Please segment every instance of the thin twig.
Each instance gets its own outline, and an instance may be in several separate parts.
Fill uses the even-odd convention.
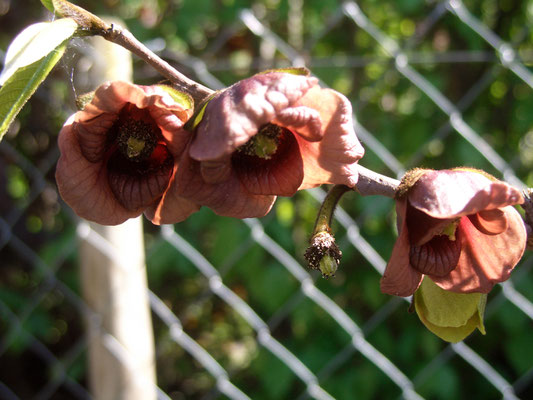
[[[397,189],[400,183],[398,180],[378,173],[368,169],[358,164],[359,179],[355,189],[357,192],[363,196],[374,195],[379,195],[394,198]]]
[[[154,53],[138,40],[127,30],[118,25],[112,24],[108,30],[98,32],[103,38],[121,46],[132,52],[150,65],[162,75],[171,81],[171,82],[177,89],[185,91],[193,97],[196,105],[200,104],[205,98],[214,92],[214,91],[189,78],[178,71],[169,64]]]

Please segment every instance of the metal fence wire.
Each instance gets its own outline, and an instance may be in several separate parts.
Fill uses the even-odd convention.
[[[280,199],[266,218],[240,220],[218,217],[204,208],[179,225],[158,227],[145,223],[146,258],[156,354],[157,397],[163,399],[306,399],[405,398],[409,399],[528,398],[533,397],[533,279],[530,272],[533,259],[527,252],[509,281],[495,288],[489,297],[486,318],[487,336],[476,333],[458,344],[446,344],[427,332],[416,316],[407,312],[408,302],[379,293],[379,281],[395,239],[393,203],[390,199],[360,197],[348,193],[336,215],[334,229],[344,257],[336,277],[326,281],[306,268],[302,255],[324,190],[318,188]],[[353,101],[355,129],[367,152],[360,164],[397,178],[414,166],[441,168],[468,165],[481,168],[518,187],[532,186],[533,144],[533,1],[498,1],[314,2],[272,0],[241,8],[229,1],[233,15],[213,13],[185,38],[198,46],[173,45],[147,35],[145,43],[184,72],[213,89],[222,88],[259,70],[290,65],[307,67],[326,85],[345,93]],[[112,246],[87,223],[78,219],[58,197],[53,175],[58,153],[55,138],[62,122],[73,108],[60,103],[71,95],[63,77],[71,73],[63,65],[27,105],[7,137],[0,144],[0,260],[0,399],[89,399],[87,353],[90,339],[84,331],[84,319],[98,318],[81,297],[77,251],[80,239],[88,241],[106,257],[117,257]],[[113,336],[107,335],[107,349],[124,364],[130,362]],[[9,1],[0,1],[11,24],[23,7]],[[139,63],[135,80],[148,81],[157,76]],[[186,1],[174,6],[180,12],[212,3]],[[145,11],[157,6],[148,1]]]

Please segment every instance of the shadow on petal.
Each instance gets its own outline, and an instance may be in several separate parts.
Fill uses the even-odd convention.
[[[105,163],[94,163],[87,160],[82,154],[73,130],[73,116],[66,123],[59,134],[58,143],[61,154],[56,167],[56,180],[60,194],[65,201],[80,217],[105,225],[116,225],[141,214],[142,209],[126,210],[116,199],[108,184],[107,174],[105,170]]]
[[[176,190],[178,195],[200,205],[209,207],[218,215],[240,218],[262,217],[269,212],[276,198],[275,196],[257,195],[248,192],[241,183],[233,171],[226,181],[221,183],[211,184],[203,181],[200,170],[201,168],[201,163],[189,157],[184,153],[179,165],[176,175],[177,186]]]
[[[232,165],[235,173],[247,191],[254,194],[263,195],[293,196],[300,186],[304,176],[303,163],[298,144],[293,134],[285,129],[285,132],[280,136],[278,146],[275,154],[269,159],[265,159],[255,156],[248,155],[237,151],[232,155]]]

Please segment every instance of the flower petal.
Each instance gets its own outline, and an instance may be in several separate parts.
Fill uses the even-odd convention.
[[[483,210],[489,210],[522,203],[523,199],[519,190],[503,182],[490,180],[480,173],[462,170],[444,170],[438,171],[428,170],[416,183],[409,192],[408,197],[412,206],[436,218],[452,218],[476,213]]]
[[[475,214],[469,215],[470,220],[475,227],[484,234],[491,235],[499,234],[503,232],[507,229],[508,225],[507,219],[504,212],[500,209],[481,211]]]
[[[174,166],[174,161],[172,156],[166,151],[167,157],[160,164],[155,167],[151,167],[146,163],[140,163],[138,165],[125,159],[121,154],[116,153],[108,160],[107,167],[108,183],[117,200],[128,210],[134,210],[147,207],[157,201],[168,187],[169,182]]]
[[[471,222],[469,218],[462,218],[458,227],[463,232],[463,247],[457,267],[446,276],[442,277],[431,276],[432,280],[443,289],[461,293],[467,293],[474,292],[487,293],[491,290],[495,283],[502,282],[508,279],[513,269],[521,258],[525,249],[527,235],[521,216],[511,205],[502,209],[508,221],[508,229],[504,232],[494,235],[487,235],[478,230]]]
[[[61,154],[56,167],[56,180],[60,194],[64,200],[79,216],[88,220],[107,225],[116,225],[141,214],[143,209],[127,210],[117,201],[109,186],[104,162],[90,162],[83,156],[75,134],[73,130],[74,116],[71,116],[60,131],[58,141]]]
[[[88,160],[96,162],[101,160],[107,150],[106,146],[109,131],[118,118],[120,112],[127,103],[132,104],[139,109],[147,109],[159,128],[168,145],[170,152],[175,156],[179,156],[190,139],[190,133],[181,129],[183,125],[192,114],[193,110],[187,110],[173,100],[169,94],[158,86],[142,86],[123,81],[113,81],[102,84],[95,92],[93,100],[81,111],[75,114],[76,130],[83,154]]]
[[[257,133],[260,127],[274,120],[277,114],[290,107],[312,87],[317,85],[317,79],[278,72],[273,72],[253,76],[247,79],[240,81],[214,97],[207,105],[203,119],[198,127],[196,136],[190,149],[191,158],[201,161],[219,158],[232,153],[235,149],[248,141],[251,137]]]
[[[158,203],[147,208],[144,213],[147,218],[153,223],[157,225],[178,223],[184,220],[193,213],[199,210],[200,206],[191,201],[179,196],[177,188],[178,184],[175,178],[175,172],[178,167],[175,167],[169,186]]]
[[[321,142],[310,142],[305,139],[305,135],[298,135],[297,139],[300,146],[300,150],[304,164],[304,179],[299,189],[312,188],[324,183],[343,184],[353,188],[358,180],[357,161],[364,155],[364,151],[354,131],[353,125],[351,104],[346,97],[339,93],[330,89],[313,88],[296,104],[316,109],[320,113],[323,132]]]
[[[218,215],[240,218],[262,217],[269,212],[275,200],[276,196],[256,195],[248,192],[241,183],[233,170],[226,181],[222,183],[206,183],[202,178],[200,170],[201,163],[188,157],[186,152],[180,161],[176,177],[177,182],[176,191],[177,195],[202,206],[206,206],[210,208]]]
[[[423,275],[410,266],[409,257],[410,246],[408,229],[404,219],[407,205],[405,200],[398,200],[396,204],[396,209],[400,220],[404,221],[401,227],[399,236],[395,243],[392,254],[380,282],[381,292],[397,296],[406,297],[412,295],[420,285]]]
[[[323,134],[321,117],[319,112],[312,108],[304,106],[298,106],[285,109],[280,111],[273,122],[290,130],[296,133],[308,141],[318,141],[322,139]],[[317,90],[322,90],[318,88]]]
[[[435,236],[428,242],[420,246],[411,245],[410,249],[409,258],[411,266],[421,273],[437,276],[445,276],[456,267],[460,257],[462,244],[461,237],[461,231],[457,229],[455,240],[450,240],[446,235],[439,235]]]

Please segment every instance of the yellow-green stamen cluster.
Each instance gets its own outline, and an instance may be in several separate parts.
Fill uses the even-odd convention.
[[[132,119],[128,119],[119,126],[118,131],[118,146],[122,154],[132,161],[142,161],[149,157],[152,153],[156,145],[157,141],[156,135],[154,133],[154,127],[150,124],[141,120]]]
[[[272,124],[266,124],[259,129],[258,133],[249,139],[244,145],[241,146],[236,150],[249,156],[254,156],[268,160],[276,153],[279,143],[279,137],[282,135],[282,127]]]

